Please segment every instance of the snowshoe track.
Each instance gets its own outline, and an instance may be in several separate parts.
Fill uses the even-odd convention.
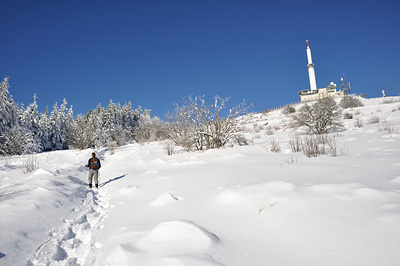
[[[28,263],[28,265],[92,265],[95,261],[97,251],[102,245],[96,242],[97,234],[98,230],[103,227],[104,221],[107,217],[109,212],[109,196],[104,190],[91,190],[86,193],[86,197],[81,200],[81,205],[71,209],[71,219],[66,219],[62,225],[49,233],[49,239],[40,246],[33,257]]]

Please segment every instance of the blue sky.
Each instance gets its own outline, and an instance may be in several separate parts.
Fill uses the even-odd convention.
[[[254,111],[260,111],[298,101],[298,91],[309,88],[305,39],[310,40],[318,87],[324,87],[332,81],[339,83],[343,72],[351,83],[353,93],[365,93],[367,97],[380,97],[383,88],[387,95],[400,95],[400,1],[233,1],[219,0],[183,1],[36,1],[0,0],[0,78],[10,77],[10,91],[16,101],[27,105],[32,102],[33,94],[37,93],[40,112],[48,106],[50,110],[55,102],[61,103],[65,97],[76,113],[84,113],[100,104],[107,106],[110,99],[121,104],[130,101],[134,107],[139,105],[152,111],[153,115],[163,117],[166,112],[174,109],[172,102],[179,102],[182,96],[192,95],[204,95],[210,100],[216,95],[230,98],[229,104],[233,106],[244,100],[254,105]]]

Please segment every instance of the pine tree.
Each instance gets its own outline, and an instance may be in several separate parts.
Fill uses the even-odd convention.
[[[6,155],[17,155],[34,153],[38,151],[38,146],[34,139],[33,134],[26,129],[18,125],[10,128],[3,132],[1,137],[2,141],[0,151],[1,154]]]
[[[9,93],[9,87],[8,78],[4,78],[4,80],[0,85],[0,135],[6,130],[18,124],[18,107]]]
[[[39,122],[39,113],[37,109],[38,108],[36,100],[37,98],[36,93],[33,98],[35,100],[24,110],[21,106],[20,113],[20,123],[21,127],[25,128],[28,132],[31,132],[34,139],[39,148],[41,145]]]
[[[41,147],[43,151],[47,151],[51,150],[52,146],[51,139],[50,141],[51,129],[50,122],[48,113],[48,109],[46,108],[45,112],[39,115],[38,121],[39,129],[38,138],[40,141]]]
[[[9,87],[8,78],[5,78],[3,82],[0,85],[0,154],[5,155],[17,155],[22,154],[30,150],[33,150],[32,137],[24,128],[19,125],[19,116],[20,112],[17,105],[14,101],[11,94],[9,92]]]

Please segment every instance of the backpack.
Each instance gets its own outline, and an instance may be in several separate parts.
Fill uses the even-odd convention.
[[[94,169],[99,169],[99,164],[100,166],[99,160],[96,158],[92,158],[91,164],[91,168]]]

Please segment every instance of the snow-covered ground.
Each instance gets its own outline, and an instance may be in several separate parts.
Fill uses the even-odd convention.
[[[0,157],[0,265],[157,265],[164,266],[197,265],[306,266],[317,265],[366,266],[400,266],[400,103],[382,104],[382,99],[364,99],[365,106],[343,111],[353,114],[353,119],[343,120],[346,130],[334,134],[340,156],[334,157],[324,155],[310,159],[301,153],[290,153],[289,142],[295,131],[288,127],[290,119],[279,110],[265,114],[254,115],[245,135],[252,140],[249,146],[237,146],[201,152],[180,152],[168,157],[164,143],[134,144],[118,148],[113,155],[108,149],[97,151],[102,162],[100,190],[88,189],[84,166],[93,150],[74,150],[43,153],[38,155],[39,169],[32,173],[24,174],[21,169],[25,157]],[[270,146],[272,142],[278,143],[281,149],[279,153],[271,152]],[[355,128],[357,118],[364,126]]]

